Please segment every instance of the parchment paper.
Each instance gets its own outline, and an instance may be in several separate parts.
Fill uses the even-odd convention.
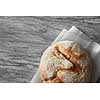
[[[62,31],[57,37],[54,41],[53,43],[60,41],[66,41],[64,40],[74,41],[80,44],[89,54],[91,58],[92,62],[92,71],[91,82],[96,82],[98,79],[100,75],[100,63],[99,65],[100,61],[100,45],[92,40],[86,35],[74,26],[72,26],[72,28],[68,31],[65,29],[62,30]],[[40,80],[39,73],[38,70],[31,81],[31,83],[39,83],[41,82]]]

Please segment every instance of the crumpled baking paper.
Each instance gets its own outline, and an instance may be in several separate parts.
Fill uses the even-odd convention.
[[[74,41],[80,44],[89,54],[91,58],[92,62],[92,71],[91,82],[96,82],[98,79],[100,75],[100,46],[99,44],[95,42],[82,32],[74,26],[72,26],[72,28],[68,31],[65,29],[64,28],[54,41],[53,43],[55,43],[61,41],[69,40],[70,41]],[[32,79],[31,82],[32,83],[41,83],[39,75],[39,74],[38,70]]]

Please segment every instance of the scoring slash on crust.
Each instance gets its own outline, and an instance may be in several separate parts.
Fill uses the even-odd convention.
[[[47,49],[43,54],[42,58],[41,59],[39,70],[42,83],[43,82],[53,83],[57,83],[74,82],[89,82],[90,76],[90,71],[91,73],[90,69],[91,65],[90,64],[90,60],[88,55],[87,52],[84,51],[80,46],[80,45],[72,41],[61,41],[63,42],[59,42],[52,45],[48,48]]]

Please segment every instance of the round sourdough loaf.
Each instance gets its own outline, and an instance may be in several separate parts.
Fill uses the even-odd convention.
[[[75,83],[81,82],[79,83],[86,82],[90,82],[91,70],[91,64],[90,59],[88,54],[78,43],[71,41],[60,41],[62,42],[58,42],[52,45],[45,50],[41,58],[39,69],[39,71],[40,77],[42,82],[59,83],[73,83],[77,82]]]

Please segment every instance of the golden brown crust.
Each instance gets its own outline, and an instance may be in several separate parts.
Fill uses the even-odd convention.
[[[72,47],[66,48],[62,45],[60,44],[55,45],[53,47],[54,49],[51,53],[51,55],[56,57],[59,58],[63,57],[68,60],[73,64],[73,67],[67,69],[62,67],[63,66],[58,66],[56,67],[54,76],[48,79],[46,76],[46,75],[45,71],[41,71],[40,74],[40,75],[42,82],[55,83],[63,83],[64,82],[61,78],[60,76],[59,78],[60,73],[62,73],[64,71],[70,71],[75,73],[80,74],[82,70],[85,70],[84,68],[82,69],[81,64],[80,64],[76,62],[80,59],[86,59],[88,55],[87,54],[86,52],[79,53],[78,55],[73,52],[75,51],[72,51]],[[88,65],[87,67],[89,67]]]
[[[70,62],[75,66],[69,69],[66,70],[69,70],[74,71],[79,73],[81,69],[79,64],[77,63],[77,59],[80,59],[81,56],[85,58],[86,57],[85,53],[83,56],[83,54],[79,56],[75,55],[73,52],[72,50],[71,52],[71,47],[66,49],[65,50],[64,46],[60,45],[55,46],[56,49],[54,50],[58,50],[57,51],[59,54],[60,56],[60,54],[70,61]],[[56,53],[56,55],[57,55],[57,54]],[[54,54],[54,56],[55,56],[55,55]]]

